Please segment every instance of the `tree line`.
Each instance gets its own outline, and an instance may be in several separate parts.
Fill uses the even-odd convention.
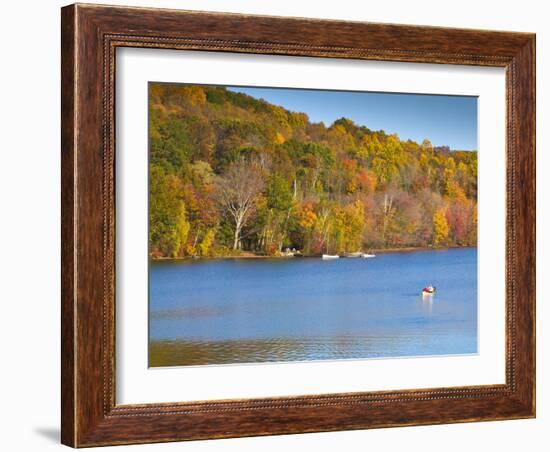
[[[305,113],[288,111],[282,107],[222,87],[167,84],[149,84],[149,130],[150,152],[149,183],[149,242],[151,257],[218,256],[237,255],[243,251],[276,256],[287,248],[299,250],[304,254],[341,253],[384,248],[443,246],[475,246],[477,241],[477,151],[451,151],[447,146],[435,147],[427,139],[421,143],[400,140],[397,135],[369,129],[346,118],[340,118],[330,125],[311,122]]]

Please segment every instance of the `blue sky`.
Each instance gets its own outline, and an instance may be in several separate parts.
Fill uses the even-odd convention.
[[[351,118],[357,124],[366,126],[372,130],[383,130],[387,133],[397,133],[402,140],[410,139],[419,142],[426,138],[436,146],[447,145],[454,150],[477,150],[477,97],[469,96],[452,96],[361,92],[247,87],[228,87],[230,90],[245,93],[256,98],[261,98],[273,104],[282,106],[291,111],[307,113],[312,122],[323,122],[328,126],[335,120],[341,117]]]

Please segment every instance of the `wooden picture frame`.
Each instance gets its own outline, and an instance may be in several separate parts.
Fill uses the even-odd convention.
[[[76,4],[62,8],[62,433],[62,443],[75,447],[187,440],[477,421],[528,418],[535,417],[535,34],[351,22],[86,5]],[[275,398],[119,406],[115,402],[115,134],[114,113],[115,51],[119,46],[337,58],[502,67],[506,69],[506,383],[501,385],[336,394]]]

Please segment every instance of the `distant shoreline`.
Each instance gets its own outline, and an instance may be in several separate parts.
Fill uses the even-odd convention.
[[[172,258],[174,257],[164,257],[148,258],[152,261],[160,262],[161,261],[175,261],[198,260],[216,260],[239,259],[284,259],[317,258],[317,259],[321,258],[321,254],[309,255],[302,255],[298,257],[292,255],[286,256],[261,255],[250,252],[246,252],[240,255],[219,256],[211,257],[197,257],[189,256]],[[409,247],[370,249],[369,248],[368,253],[373,254],[408,253],[426,251],[441,251],[455,249],[462,249],[477,248],[477,246],[451,246],[447,247]]]

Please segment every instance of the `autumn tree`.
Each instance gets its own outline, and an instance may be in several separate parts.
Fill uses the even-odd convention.
[[[318,218],[314,208],[314,204],[311,202],[306,202],[298,206],[297,215],[297,222],[302,240],[302,247],[307,254],[311,251],[311,246],[312,244],[314,231],[317,224]]]
[[[152,166],[150,172],[151,176],[149,218],[149,237],[150,249],[152,254],[159,252],[164,255],[175,257],[181,255],[182,248],[187,238],[189,230],[189,224],[186,218],[186,212],[184,203],[179,195],[180,185],[177,179],[172,176],[167,176],[160,167]]]
[[[287,226],[293,205],[293,194],[288,182],[281,176],[277,174],[272,174],[269,178],[266,188],[266,206],[268,210],[268,223],[271,234],[272,241],[276,242],[278,251],[280,252],[287,233]]]
[[[433,221],[434,234],[433,239],[433,243],[437,246],[442,244],[446,241],[449,234],[449,228],[444,209],[440,209],[434,214]]]
[[[365,212],[363,203],[360,200],[337,209],[335,213],[335,220],[333,230],[334,242],[334,250],[339,253],[350,252],[354,252],[361,249],[363,232],[365,221]]]

